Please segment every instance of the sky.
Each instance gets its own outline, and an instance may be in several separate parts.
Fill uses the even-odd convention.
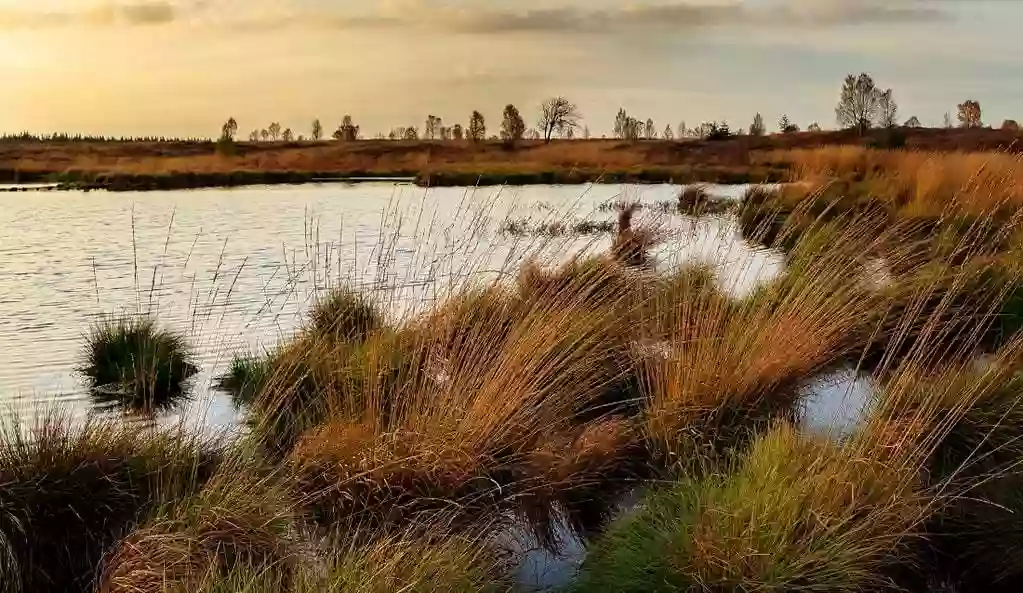
[[[940,125],[944,114],[966,99],[981,101],[985,123],[999,125],[1004,118],[1023,119],[1023,44],[1017,43],[1023,1],[1007,0],[563,0],[0,0],[0,132],[73,132],[113,135],[215,136],[226,119],[235,116],[243,136],[274,121],[305,134],[316,117],[330,130],[348,113],[369,137],[397,126],[421,126],[429,113],[464,126],[472,110],[479,109],[496,129],[504,104],[515,103],[530,124],[542,99],[561,94],[576,103],[593,135],[610,134],[619,107],[659,127],[723,120],[744,127],[760,111],[771,128],[783,113],[804,127],[815,121],[825,128],[835,127],[834,109],[845,74],[870,72],[879,86],[893,89],[902,121],[916,115],[925,125]]]

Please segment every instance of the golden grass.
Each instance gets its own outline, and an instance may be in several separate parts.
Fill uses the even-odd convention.
[[[876,200],[894,202],[902,216],[911,217],[939,216],[948,213],[983,215],[1006,210],[1017,211],[1023,203],[1023,161],[1018,154],[999,152],[969,153],[945,153],[898,150],[886,151],[853,146],[836,146],[812,150],[802,149],[771,153],[769,159],[787,163],[792,167],[792,178],[810,186],[836,179],[853,180],[867,185]]]

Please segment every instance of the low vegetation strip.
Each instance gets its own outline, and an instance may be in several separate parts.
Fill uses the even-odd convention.
[[[816,149],[823,146],[884,147],[891,130],[870,130],[861,135],[847,130],[834,132],[808,132],[760,136],[730,136],[722,139],[646,140],[521,140],[513,144],[498,141],[438,140],[394,141],[374,140],[236,143],[226,153],[213,142],[51,141],[8,140],[0,143],[0,181],[16,183],[55,182],[63,189],[151,190],[259,184],[303,183],[326,179],[410,178],[425,186],[606,182],[673,183],[709,182],[726,183],[781,181],[795,177],[789,170],[804,163],[783,151]],[[899,128],[899,145],[919,151],[956,152],[964,151],[1019,150],[1018,133],[1008,130]]]

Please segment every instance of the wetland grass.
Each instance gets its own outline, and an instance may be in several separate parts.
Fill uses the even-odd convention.
[[[189,346],[182,336],[159,328],[153,319],[137,316],[104,318],[94,326],[87,337],[84,355],[85,363],[80,372],[87,378],[98,397],[117,402],[130,409],[149,410],[170,406],[185,395],[184,382],[198,371]]]

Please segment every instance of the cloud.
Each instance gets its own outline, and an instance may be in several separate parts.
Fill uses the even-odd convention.
[[[669,3],[628,5],[611,8],[591,8],[582,3],[552,7],[519,9],[492,4],[485,8],[460,8],[423,0],[406,0],[387,3],[375,14],[355,16],[318,13],[296,14],[278,24],[306,23],[346,28],[403,27],[462,33],[600,33],[650,29],[693,29],[736,25],[753,26],[841,26],[846,25],[925,22],[948,19],[950,15],[930,4],[909,0],[877,1],[827,0],[775,0],[766,4],[737,1],[709,4],[705,2],[677,1]]]
[[[0,28],[37,28],[86,24],[93,25],[111,25],[115,24],[144,25],[163,24],[173,22],[178,16],[177,7],[168,1],[160,0],[126,2],[109,2],[77,9],[53,10],[37,10],[0,7]]]
[[[864,24],[911,23],[946,19],[949,15],[931,3],[915,0],[772,0],[766,3],[732,0],[710,3],[691,0],[597,8],[582,0],[559,6],[536,8],[516,8],[517,2],[490,2],[489,6],[471,8],[433,0],[385,0],[357,11],[302,0],[250,1],[225,0],[136,0],[129,2],[109,2],[87,9],[39,12],[28,9],[0,9],[0,27],[35,27],[59,25],[100,24],[154,25],[183,20],[198,23],[268,29],[292,27],[365,29],[372,28],[407,28],[446,32],[491,34],[514,33],[601,33],[656,29],[693,29],[739,25],[750,26],[838,26]]]

